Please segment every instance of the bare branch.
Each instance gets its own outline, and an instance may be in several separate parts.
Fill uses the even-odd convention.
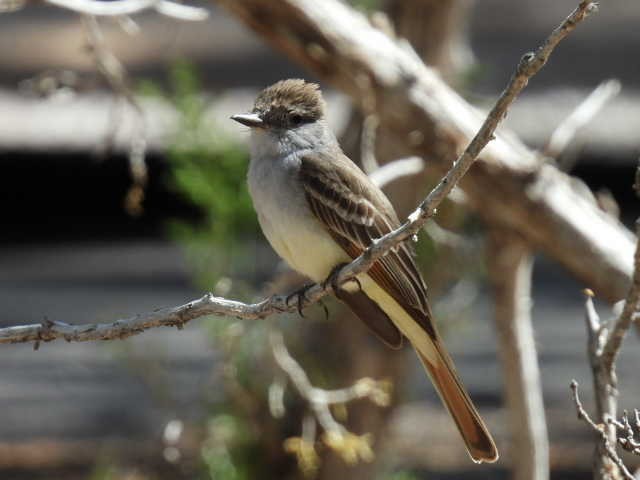
[[[96,17],[91,15],[84,15],[83,18],[89,45],[97,68],[117,96],[128,105],[136,114],[133,133],[131,137],[128,155],[130,172],[132,179],[132,184],[126,195],[124,203],[127,212],[134,216],[140,215],[143,210],[144,193],[148,178],[148,174],[146,162],[146,150],[147,146],[146,123],[143,110],[130,86],[130,81],[125,67],[107,46]],[[108,133],[109,137],[115,133],[112,128]]]
[[[583,20],[591,13],[597,9],[595,2],[583,0],[565,21],[557,27],[535,53],[527,53],[521,59],[516,71],[505,90],[487,116],[480,130],[473,139],[462,155],[456,160],[455,165],[459,168],[452,168],[420,206],[420,211],[416,211],[413,215],[429,217],[435,213],[434,209],[448,194],[466,172],[481,151],[494,137],[494,133],[499,123],[505,116],[508,108],[534,75],[545,65],[553,49]],[[430,203],[433,207],[429,208]]]
[[[471,142],[444,177],[401,227],[374,241],[360,256],[340,270],[337,279],[338,286],[366,271],[389,251],[400,243],[413,237],[436,212],[437,208],[468,170],[480,152],[494,136],[495,129],[504,117],[508,108],[528,82],[542,67],[557,44],[596,8],[593,2],[583,0],[575,10],[551,34],[537,51],[523,56],[507,87],[498,99],[478,132]],[[181,325],[191,319],[210,314],[250,319],[262,318],[275,313],[295,310],[296,306],[287,304],[285,296],[272,297],[255,304],[249,304],[215,297],[209,294],[186,305],[157,311],[129,319],[106,324],[98,324],[73,327],[63,324],[54,324],[45,329],[42,324],[0,329],[0,343],[14,343],[62,338],[81,341],[129,336],[155,326],[166,325]],[[331,289],[331,281],[325,286],[317,284],[307,290],[304,305],[310,305],[329,293]]]
[[[621,89],[620,81],[616,79],[609,79],[598,85],[555,129],[543,151],[545,155],[558,159],[580,132],[600,111],[608,102],[617,96]],[[565,162],[559,162],[559,166],[563,171],[568,171],[572,165]]]
[[[602,353],[602,349],[606,340],[608,332],[606,328],[606,324],[602,323],[593,303],[594,293],[589,289],[584,289],[583,293],[585,297],[585,317],[588,339],[589,353],[592,359],[597,359],[592,362],[593,364],[597,363],[597,360]]]
[[[360,148],[361,152],[361,163],[365,173],[370,174],[378,170],[379,166],[376,158],[375,151],[376,132],[379,125],[379,120],[376,114],[366,115],[362,123],[361,142]]]
[[[117,17],[135,14],[149,9],[153,9],[163,15],[181,20],[190,21],[201,21],[208,18],[208,11],[202,8],[189,6],[172,2],[167,0],[118,0],[107,2],[96,0],[44,0],[49,4],[79,13],[88,15]]]
[[[549,476],[549,446],[539,365],[531,316],[531,278],[533,262],[530,246],[520,237],[495,226],[489,233],[487,260],[488,271],[492,286],[495,306],[495,320],[498,348],[503,367],[504,387],[510,420],[514,479],[547,480]]]
[[[435,243],[451,248],[460,250],[467,254],[477,251],[481,244],[478,238],[469,238],[463,235],[442,227],[435,221],[427,223],[424,227],[425,231]]]
[[[352,386],[344,389],[334,390],[325,390],[313,386],[304,370],[286,349],[281,332],[272,331],[269,337],[274,357],[278,365],[290,379],[299,395],[304,399],[313,413],[313,417],[307,415],[304,419],[301,438],[288,439],[285,443],[287,451],[296,454],[300,468],[304,471],[317,464],[317,460],[314,455],[314,445],[316,438],[316,419],[325,431],[324,442],[338,453],[349,463],[355,463],[361,460],[370,462],[373,456],[370,446],[370,435],[357,435],[351,432],[335,419],[330,409],[331,405],[343,405],[354,400],[368,398],[378,406],[387,406],[390,400],[389,396],[390,382],[377,382],[368,378],[361,379]],[[314,458],[314,462],[309,462],[310,458]]]
[[[326,431],[332,431],[345,434],[345,428],[334,419],[329,407],[335,404],[342,404],[361,399],[368,398],[379,406],[386,406],[389,402],[389,384],[385,382],[377,382],[368,378],[363,378],[350,387],[336,390],[327,390],[315,387],[311,383],[305,371],[291,355],[285,345],[281,332],[272,331],[269,337],[274,357],[278,365],[287,375],[295,387],[299,395],[308,402],[318,421]]]
[[[609,417],[608,422],[616,427],[618,431],[617,442],[624,450],[636,455],[640,456],[640,441],[635,439],[636,433],[630,423],[628,413],[625,409],[621,421]],[[640,411],[636,408],[634,411],[636,430],[640,427]],[[624,435],[621,438],[620,434]]]
[[[635,268],[631,286],[628,293],[623,310],[620,316],[613,326],[612,330],[608,337],[607,341],[603,348],[602,355],[603,367],[611,372],[626,333],[636,317],[640,306],[640,240],[637,245],[634,260]],[[636,231],[640,237],[640,219],[636,223]]]
[[[610,460],[617,464],[608,451],[611,444],[619,443],[624,449],[635,453],[637,446],[625,412],[622,424],[616,421],[618,402],[618,395],[615,362],[624,337],[633,320],[633,316],[636,312],[640,298],[640,241],[637,247],[635,258],[636,268],[634,275],[634,280],[622,310],[610,333],[606,323],[601,322],[593,304],[593,292],[587,288],[584,292],[585,298],[586,325],[588,336],[588,357],[592,373],[596,410],[596,419],[602,423],[602,434],[608,439],[606,444],[601,443],[596,446],[596,452],[594,456],[594,468],[597,478],[609,478],[611,470],[617,468],[609,464]],[[620,438],[617,431],[622,428],[626,433],[626,438]]]
[[[599,435],[604,449],[607,455],[615,464],[626,480],[635,480],[633,475],[629,471],[617,453],[609,438],[603,425],[597,425],[591,418],[584,408],[580,400],[578,392],[579,384],[573,379],[570,386],[573,393],[573,398],[579,420],[583,420]]]
[[[369,177],[378,187],[383,188],[395,181],[406,177],[415,175],[422,172],[425,167],[425,163],[423,159],[419,157],[408,157],[389,162],[369,173]]]

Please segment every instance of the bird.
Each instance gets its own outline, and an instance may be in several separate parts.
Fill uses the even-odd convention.
[[[358,257],[372,242],[400,226],[399,218],[387,197],[352,160],[344,154],[326,119],[326,105],[318,85],[301,79],[285,79],[260,91],[250,112],[233,115],[231,119],[249,128],[250,159],[247,177],[249,191],[262,231],[276,253],[294,269],[317,283],[327,282],[339,267]],[[466,390],[439,333],[428,301],[425,283],[417,267],[411,246],[402,243],[375,262],[367,272],[359,274],[356,281],[334,286],[334,295],[344,303],[388,346],[399,350],[405,337],[413,347],[461,435],[471,459],[477,463],[498,461],[499,455],[495,443]]]

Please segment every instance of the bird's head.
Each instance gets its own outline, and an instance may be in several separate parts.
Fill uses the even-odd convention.
[[[260,92],[250,113],[233,115],[232,119],[248,127],[272,130],[292,130],[317,121],[324,118],[325,104],[318,85],[314,83],[310,83],[300,79],[286,79],[278,82],[266,88]]]

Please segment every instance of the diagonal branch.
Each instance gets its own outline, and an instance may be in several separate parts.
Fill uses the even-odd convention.
[[[472,165],[480,152],[494,137],[495,130],[506,114],[508,108],[529,81],[545,64],[554,48],[582,21],[595,9],[595,3],[583,0],[573,12],[556,28],[535,53],[528,53],[523,56],[509,82],[474,138],[447,173],[402,226],[372,243],[360,256],[340,270],[337,279],[339,285],[366,271],[387,252],[402,242],[415,236],[423,226],[436,212],[438,207]],[[111,323],[76,326],[49,322],[40,324],[0,329],[0,343],[35,342],[64,338],[69,341],[103,340],[127,337],[157,326],[181,326],[188,321],[206,315],[216,315],[250,319],[263,318],[275,313],[296,311],[296,305],[288,305],[286,296],[275,296],[253,304],[248,304],[208,295],[182,306],[164,309]],[[331,281],[325,286],[316,284],[307,291],[305,305],[310,305],[331,292]]]
[[[555,129],[543,150],[544,155],[554,158],[558,161],[560,168],[564,171],[569,171],[573,165],[573,160],[559,160],[560,156],[566,151],[568,146],[575,140],[578,135],[597,115],[606,104],[618,95],[621,89],[621,84],[619,80],[615,79],[609,79],[599,84]]]

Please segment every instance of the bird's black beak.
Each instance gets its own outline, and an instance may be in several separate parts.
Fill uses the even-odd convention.
[[[230,117],[231,119],[236,121],[246,126],[254,128],[257,127],[263,127],[264,123],[260,116],[254,113],[248,113],[244,114],[237,114]]]

